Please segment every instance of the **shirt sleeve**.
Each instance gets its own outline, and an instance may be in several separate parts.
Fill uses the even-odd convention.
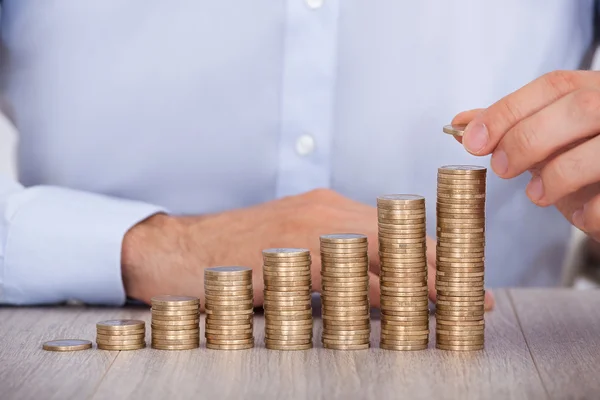
[[[121,274],[121,248],[124,235],[132,226],[154,214],[165,211],[159,206],[63,188],[47,186],[24,187],[15,182],[0,177],[0,296],[0,303],[16,305],[45,304],[76,300],[91,304],[122,305],[126,299]]]

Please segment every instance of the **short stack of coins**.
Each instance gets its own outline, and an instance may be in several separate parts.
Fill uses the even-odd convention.
[[[429,323],[426,246],[425,201],[424,196],[396,194],[377,197],[380,268],[381,308],[381,348],[391,350],[422,350],[428,348],[429,330]]]
[[[358,350],[370,348],[370,318],[369,285],[369,274],[368,242],[366,236],[361,234],[329,234],[320,237],[321,268],[321,290],[323,327],[322,341],[324,348],[340,350]]]
[[[247,267],[233,266],[205,268],[204,280],[206,301],[205,306],[206,316],[205,325],[206,348],[216,350],[242,350],[254,347],[253,325],[254,305],[252,278],[252,269]]]
[[[152,348],[163,350],[185,350],[199,348],[199,298],[190,296],[174,296],[164,295],[162,296],[156,296],[151,299],[151,328]]]
[[[311,277],[311,258],[309,250],[292,248],[272,248],[263,251],[264,304],[265,326],[265,348],[276,350],[305,350],[313,347],[313,323],[311,301],[312,282]]]
[[[120,320],[109,320],[100,322],[96,324],[97,332],[96,340],[98,349],[119,351],[124,350],[135,350],[145,348],[145,322],[140,320],[118,319]]]
[[[437,210],[436,287],[437,291],[436,312],[436,347],[445,350],[481,350],[484,346],[484,270],[485,222],[486,168],[475,166],[445,166],[438,169],[437,188]]]

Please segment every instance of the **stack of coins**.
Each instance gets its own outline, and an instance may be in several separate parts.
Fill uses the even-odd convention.
[[[233,266],[205,268],[204,280],[206,301],[205,306],[206,317],[205,324],[206,347],[215,350],[240,350],[254,347],[253,325],[254,305],[252,278],[252,269],[247,267]]]
[[[311,301],[311,259],[309,250],[305,249],[285,248],[275,248],[263,250],[264,304],[265,326],[265,345],[267,349],[282,350],[305,350],[313,347],[313,323]]]
[[[100,322],[96,324],[97,334],[96,340],[98,349],[107,350],[133,350],[140,349],[145,347],[145,322],[140,320],[131,320],[124,319],[120,320],[109,320]]]
[[[183,350],[199,348],[199,298],[190,296],[176,296],[164,295],[151,298],[151,307],[152,348],[163,350]]]
[[[423,196],[398,194],[377,197],[378,219],[379,251],[381,265],[380,269],[381,305],[381,348],[391,350],[422,350],[428,348],[429,330],[429,321],[426,248],[425,200]]]
[[[329,234],[320,237],[322,292],[321,291],[322,305],[323,331],[322,340],[324,348],[342,350],[355,350],[366,349],[370,347],[370,324],[369,279],[368,273],[369,265],[367,236],[360,234]]]
[[[479,350],[484,348],[484,268],[486,168],[474,166],[445,166],[438,169],[437,204],[437,263],[436,286],[437,292],[436,315],[436,348],[447,350]]]

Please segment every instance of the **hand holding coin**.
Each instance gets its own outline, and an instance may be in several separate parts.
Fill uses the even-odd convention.
[[[492,154],[491,165],[494,172],[502,178],[513,178],[529,170],[533,176],[525,191],[531,201],[542,207],[555,205],[570,222],[596,239],[600,241],[600,164],[598,158],[600,148],[600,71],[556,71],[540,77],[485,109],[467,111],[457,115],[451,123],[458,125],[468,123],[462,138],[457,137],[471,154],[482,156]]]

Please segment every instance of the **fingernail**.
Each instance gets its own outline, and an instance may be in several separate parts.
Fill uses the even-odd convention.
[[[526,188],[526,192],[528,196],[533,202],[537,202],[543,198],[544,194],[544,189],[542,180],[540,176],[534,176],[530,181]]]
[[[485,311],[489,311],[493,309],[495,304],[495,300],[493,295],[491,291],[490,290],[486,290],[484,298],[484,307]]]
[[[582,230],[584,229],[583,210],[584,209],[580,209],[575,211],[572,215],[572,222],[578,229]]]
[[[489,137],[487,128],[484,123],[478,122],[471,122],[467,127],[463,136],[463,144],[466,149],[471,153],[476,154],[480,153],[485,147],[489,141]]]
[[[508,170],[508,161],[506,153],[502,150],[497,150],[492,154],[491,161],[491,166],[493,170],[497,175],[501,176],[505,174]]]

